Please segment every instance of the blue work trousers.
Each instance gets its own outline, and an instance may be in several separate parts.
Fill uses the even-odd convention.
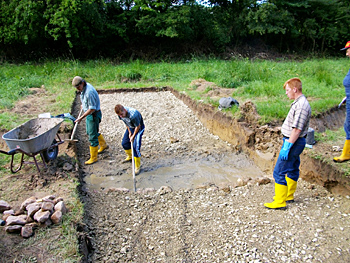
[[[300,156],[304,149],[305,148],[306,140],[305,138],[298,138],[291,148],[288,155],[288,159],[284,161],[285,160],[281,160],[280,156],[279,156],[277,161],[273,172],[273,176],[275,180],[275,184],[276,183],[287,186],[287,183],[285,178],[286,174],[291,180],[298,181],[299,176]],[[287,138],[283,138],[283,140],[289,139]]]
[[[140,153],[141,147],[142,138],[144,131],[145,127],[143,124],[140,129],[136,135],[134,139],[133,146],[134,153],[134,157],[141,157],[141,151]],[[127,128],[126,130],[122,140],[122,146],[124,150],[130,150],[131,148],[131,144],[129,136],[129,132]],[[133,135],[134,132],[134,129],[130,128],[130,129]]]
[[[350,140],[350,88],[345,88],[346,98],[346,116],[344,124],[344,128],[346,135],[346,140]]]

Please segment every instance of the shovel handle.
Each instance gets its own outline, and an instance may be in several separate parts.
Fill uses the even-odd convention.
[[[136,183],[135,172],[135,168],[134,153],[133,142],[131,142],[132,156],[132,166],[133,182],[134,192],[136,192]]]
[[[71,136],[71,140],[73,140],[77,127],[78,123],[77,121],[74,126],[73,131]],[[80,111],[78,118],[80,117],[83,111],[83,107]]]

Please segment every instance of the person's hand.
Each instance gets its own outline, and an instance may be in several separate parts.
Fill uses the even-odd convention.
[[[288,160],[288,155],[291,148],[293,144],[286,140],[285,139],[281,150],[279,154],[281,160],[285,161]]]
[[[79,119],[78,117],[75,121],[75,123],[80,123],[81,119],[82,120],[81,116]]]

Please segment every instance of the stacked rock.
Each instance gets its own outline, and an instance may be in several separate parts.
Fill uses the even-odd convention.
[[[68,212],[62,197],[57,198],[53,195],[50,195],[43,198],[39,199],[33,196],[25,200],[21,205],[19,211],[15,212],[7,202],[3,200],[0,200],[0,212],[3,213],[3,219],[5,222],[5,231],[9,233],[21,233],[21,236],[27,238],[33,235],[35,228],[40,227],[44,227],[48,226],[52,224],[59,224],[61,221],[64,214]]]

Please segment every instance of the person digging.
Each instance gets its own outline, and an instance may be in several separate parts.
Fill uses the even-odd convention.
[[[102,152],[109,147],[105,141],[104,137],[99,132],[99,124],[102,118],[102,114],[100,108],[100,100],[97,92],[94,87],[79,76],[75,76],[72,81],[72,85],[80,92],[80,96],[82,107],[84,113],[75,120],[76,123],[80,123],[82,119],[86,118],[86,131],[89,137],[90,147],[90,159],[84,163],[88,165],[95,163],[98,159],[97,155]]]
[[[306,98],[302,92],[302,84],[300,78],[293,78],[286,81],[283,87],[288,98],[294,100],[291,106],[288,114],[282,126],[281,132],[283,136],[283,145],[281,149],[273,172],[273,176],[275,180],[275,194],[273,202],[264,204],[265,207],[271,209],[286,209],[286,203],[294,202],[294,194],[296,190],[299,176],[300,156],[305,147],[308,128],[311,115],[311,108]]]
[[[122,139],[122,146],[126,154],[126,159],[122,161],[123,163],[128,162],[132,162],[132,151],[131,147],[133,147],[135,167],[135,174],[139,174],[141,165],[141,152],[140,152],[143,133],[144,133],[145,127],[141,113],[135,109],[129,107],[125,107],[119,104],[115,105],[115,112],[118,116],[118,118],[124,122],[127,128]]]

